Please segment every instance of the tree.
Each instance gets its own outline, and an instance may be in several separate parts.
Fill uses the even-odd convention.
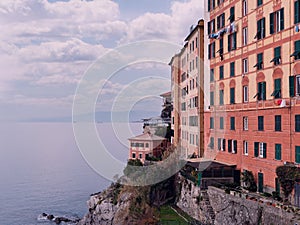
[[[245,188],[248,190],[252,192],[256,192],[257,190],[257,185],[256,185],[254,177],[252,171],[251,171],[245,170],[247,171],[242,172],[242,180],[244,183]]]
[[[299,172],[298,168],[293,165],[284,165],[276,168],[276,173],[278,177],[279,182],[284,195],[284,202],[289,202],[288,197],[289,199],[289,196],[292,192],[294,188],[295,183],[297,179],[298,177],[299,179]]]

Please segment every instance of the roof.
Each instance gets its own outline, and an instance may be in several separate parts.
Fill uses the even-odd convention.
[[[193,28],[190,33],[185,39],[185,41],[188,41],[189,39],[200,26],[204,26],[204,21],[205,20],[201,19],[197,22],[199,23],[194,27]]]
[[[198,169],[198,171],[204,171],[208,169],[217,169],[226,167],[229,168],[234,168],[237,166],[235,165],[230,165],[224,164],[220,162],[214,161],[197,161],[199,162],[193,161],[188,161],[187,165]]]
[[[128,139],[130,141],[136,140],[141,141],[162,141],[166,139],[164,138],[153,134],[145,133]]]
[[[164,93],[159,96],[163,97],[167,97],[171,96],[171,91]]]

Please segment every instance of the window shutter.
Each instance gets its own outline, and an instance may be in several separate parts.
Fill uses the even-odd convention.
[[[294,6],[294,22],[296,25],[299,21],[299,1],[297,1],[299,0],[295,1]]]
[[[266,100],[266,82],[262,82],[262,94],[263,100]]]
[[[231,153],[232,151],[232,140],[228,140],[228,152]]]
[[[280,10],[280,30],[284,30],[284,8],[283,8],[281,9]]]
[[[212,10],[211,9],[211,0],[206,1],[208,2],[208,11]]]
[[[230,64],[230,75],[232,78],[235,74],[235,64],[236,63],[232,62]]]
[[[295,77],[293,76],[289,76],[289,85],[290,97],[294,97],[295,95]]]
[[[257,37],[258,35],[257,39],[260,39],[261,37],[261,20],[257,21]]]
[[[237,140],[234,140],[234,150],[237,155]]]
[[[266,158],[267,156],[267,144],[265,143],[263,143],[263,149],[264,147],[263,152],[263,158]]]
[[[224,90],[220,90],[219,93],[219,105],[224,105]]]
[[[275,79],[275,89],[276,91],[280,91],[281,89],[281,79]]]
[[[231,35],[228,35],[228,52],[232,51],[231,50]]]
[[[296,163],[300,163],[300,146],[296,146],[295,149],[295,159]]]
[[[230,104],[234,104],[235,102],[235,88],[230,88]]]
[[[218,150],[222,149],[221,148],[221,140],[223,139],[219,138],[218,139]]]
[[[262,32],[262,38],[266,37],[265,36],[265,26],[266,28],[265,23],[265,18],[262,19],[262,24],[261,28]]]
[[[223,13],[222,16],[222,27],[226,26],[225,25],[225,13]]]
[[[273,34],[274,32],[274,13],[271,13],[270,16],[270,34]]]
[[[215,6],[215,0],[212,0],[212,7],[214,10]]]
[[[233,35],[233,48],[236,49],[237,49],[237,42],[236,41],[237,37],[237,33],[236,31]]]
[[[257,157],[259,156],[259,142],[255,142],[254,145],[254,156]]]
[[[277,160],[281,160],[281,144],[275,144],[275,159]]]
[[[226,141],[227,140],[223,139],[223,144],[222,142],[223,146],[223,151],[227,150],[226,149]]]
[[[208,35],[211,34],[211,23],[209,21],[207,24],[207,29]]]

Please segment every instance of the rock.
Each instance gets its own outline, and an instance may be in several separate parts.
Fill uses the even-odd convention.
[[[42,213],[43,218],[44,217],[47,217],[47,214],[46,213]]]
[[[47,219],[49,220],[53,220],[54,218],[55,217],[51,214],[49,215],[47,215]]]

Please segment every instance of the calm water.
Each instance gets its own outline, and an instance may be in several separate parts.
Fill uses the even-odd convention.
[[[0,225],[10,225],[53,224],[46,221],[38,221],[38,215],[44,212],[56,215],[70,217],[75,216],[82,217],[87,211],[86,202],[89,198],[90,194],[100,191],[107,187],[111,182],[106,180],[94,172],[85,162],[76,146],[71,124],[65,123],[20,123],[16,124],[0,124],[0,131]],[[104,137],[105,143],[108,148],[113,150],[112,154],[117,155],[119,159],[125,161],[128,154],[127,145],[121,143],[115,138],[114,133],[109,124],[97,124],[100,136]],[[132,128],[135,134],[141,133],[141,124],[133,124]]]

